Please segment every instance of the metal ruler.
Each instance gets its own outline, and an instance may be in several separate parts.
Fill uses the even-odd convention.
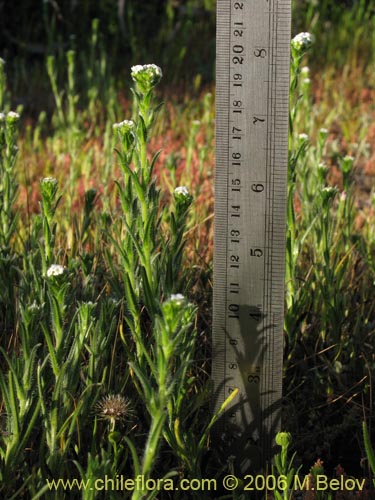
[[[291,19],[291,0],[217,0],[216,139],[214,266],[213,321],[213,377],[217,410],[236,387],[240,392],[217,423],[215,441],[221,441],[225,455],[235,461],[235,471],[264,470],[272,455],[273,440],[280,423],[282,381],[285,252],[288,143],[288,115]]]

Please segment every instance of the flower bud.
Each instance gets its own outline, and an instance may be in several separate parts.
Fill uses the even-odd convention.
[[[50,177],[46,177],[41,180],[41,187],[42,195],[43,199],[44,199],[50,203],[52,202],[57,192],[58,186],[58,182],[56,178]]]
[[[191,205],[193,198],[188,189],[186,186],[180,186],[174,189],[174,196],[176,204],[177,212],[178,214],[182,214],[186,212],[186,211],[189,207]]]
[[[325,186],[327,187],[323,187],[320,192],[321,198],[322,196],[323,205],[328,205],[329,202],[335,197],[338,192],[337,188],[335,187],[329,186]]]
[[[135,141],[135,133],[134,135],[135,123],[131,120],[125,120],[119,123],[115,123],[112,128],[117,131],[124,150],[126,153],[130,150],[133,145]]]
[[[162,304],[162,311],[165,323],[169,326],[170,329],[174,330],[179,322],[182,327],[188,326],[191,322],[193,318],[195,307],[192,303],[188,302],[186,298],[182,294],[178,293],[179,294],[171,294],[169,298]]]
[[[275,443],[283,448],[284,448],[288,447],[292,440],[291,434],[288,432],[278,432],[275,438]]]
[[[345,176],[349,175],[352,170],[353,166],[354,160],[353,156],[350,155],[346,155],[340,162],[340,166],[342,171]]]
[[[309,136],[305,133],[302,133],[298,134],[298,146],[301,147],[304,145],[308,145],[307,144],[309,140]]]
[[[317,169],[318,173],[318,177],[321,183],[323,184],[325,183],[328,172],[328,168],[326,164],[322,162],[321,161],[318,165]]]

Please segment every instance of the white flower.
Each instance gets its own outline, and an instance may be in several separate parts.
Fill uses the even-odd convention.
[[[191,204],[193,200],[193,197],[189,192],[188,188],[185,186],[180,186],[175,188],[174,193],[174,198],[176,202],[177,213],[181,215],[182,214],[186,213],[187,210]]]
[[[304,142],[309,140],[309,136],[305,133],[300,133],[298,136],[299,141]]]
[[[47,273],[47,277],[58,276],[62,275],[65,271],[65,267],[61,265],[57,264],[53,264],[48,268]]]
[[[13,111],[9,111],[7,115],[9,117],[17,119],[20,117],[19,113]]]
[[[328,167],[325,163],[321,162],[318,165],[318,171],[325,172],[329,171],[328,170]]]
[[[52,177],[46,177],[44,178],[43,178],[41,182],[44,184],[54,184],[54,185],[58,183],[57,179]]]
[[[168,300],[168,301],[175,302],[179,304],[180,304],[185,301],[185,298],[183,294],[177,293],[179,294],[171,294],[171,295]]]
[[[12,111],[11,111],[7,113],[6,118],[7,124],[12,125],[18,122],[20,118],[20,117],[19,113]]]
[[[339,163],[342,171],[344,175],[344,178],[348,176],[352,170],[353,168],[354,161],[354,157],[350,155],[346,155]]]
[[[302,75],[306,77],[308,76],[310,72],[310,68],[307,66],[303,66],[301,69],[301,75]]]
[[[113,128],[116,129],[118,129],[122,131],[128,131],[134,129],[135,125],[135,123],[131,120],[124,120],[121,122],[113,124]]]
[[[179,186],[175,188],[174,193],[182,195],[186,197],[190,195],[188,188],[185,186]]]
[[[122,122],[113,124],[113,129],[117,131],[125,152],[129,152],[131,148],[135,141],[135,133],[134,135],[135,123],[131,120],[123,120]]]
[[[326,186],[321,189],[320,193],[323,199],[323,203],[326,203],[335,197],[338,192],[337,188],[335,187],[330,186]]]
[[[136,65],[131,67],[131,72],[134,74],[136,74],[142,71],[144,66],[142,65]]]
[[[162,75],[162,71],[160,67],[154,64],[147,64],[143,65],[138,65],[132,66],[131,70],[132,74],[137,75],[135,74],[147,72],[151,74],[152,73],[157,74],[161,79]]]
[[[291,42],[292,47],[299,52],[303,52],[307,50],[307,49],[311,47],[315,40],[315,36],[308,32],[301,32],[294,37]]]
[[[319,131],[320,134],[324,135],[328,135],[328,131],[329,132],[327,128],[320,128]]]
[[[148,64],[144,65],[136,65],[131,68],[131,76],[133,80],[137,83],[140,90],[145,93],[149,92],[160,80],[162,76],[162,71],[160,67],[154,64]]]

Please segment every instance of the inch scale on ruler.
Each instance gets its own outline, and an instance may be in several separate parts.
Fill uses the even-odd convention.
[[[239,388],[239,393],[217,424],[216,437],[223,442],[226,455],[235,457],[235,467],[237,471],[264,470],[272,455],[271,449],[280,421],[282,381],[285,247],[288,139],[289,69],[290,61],[291,0],[217,0],[216,141],[214,271],[213,320],[213,361],[212,376],[215,383],[216,411],[235,388]]]

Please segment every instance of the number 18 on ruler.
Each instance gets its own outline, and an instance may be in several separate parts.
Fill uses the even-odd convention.
[[[271,457],[273,441],[280,422],[283,342],[286,204],[287,182],[289,84],[291,0],[217,0],[217,49],[215,217],[213,321],[213,363],[212,374],[215,387],[216,411],[237,387],[239,393],[216,426],[216,438],[222,442],[228,456],[234,456],[237,470],[263,469]]]

